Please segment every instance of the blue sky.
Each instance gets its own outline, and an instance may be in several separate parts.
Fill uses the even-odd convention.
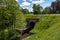
[[[21,7],[24,9],[26,8],[30,11],[32,11],[33,4],[39,4],[44,8],[51,5],[51,1],[52,2],[56,0],[16,0],[20,6]]]

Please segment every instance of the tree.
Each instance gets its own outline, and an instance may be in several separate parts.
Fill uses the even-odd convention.
[[[52,2],[51,6],[53,13],[60,13],[60,0],[56,0],[55,2]]]
[[[23,14],[30,14],[29,10],[27,9],[22,9]]]
[[[1,27],[0,25],[1,29],[5,29],[5,28],[14,24],[15,23],[16,15],[15,17],[15,12],[16,12],[18,8],[16,7],[19,7],[14,5],[16,5],[16,1],[14,0],[10,1],[12,0],[7,1],[9,0],[2,0],[1,3],[0,8],[1,6],[0,10],[1,8],[1,14],[0,12],[1,16],[1,20],[2,24]]]
[[[56,13],[60,13],[60,0],[56,0],[57,2],[56,11],[57,9]]]
[[[34,14],[41,14],[42,8],[38,3],[38,5],[34,4],[33,5],[33,10]]]
[[[50,7],[46,7],[43,11],[43,14],[51,14],[52,12],[51,8]]]
[[[23,25],[22,23],[21,23],[23,19],[22,17],[23,15],[22,16],[22,12],[20,8],[20,7],[15,0],[0,0],[0,40],[13,40],[13,38],[17,37],[15,36],[16,34],[15,27],[18,27],[18,26],[14,26],[17,24],[19,25],[20,28],[20,25],[24,26]],[[8,31],[5,31],[6,30]]]

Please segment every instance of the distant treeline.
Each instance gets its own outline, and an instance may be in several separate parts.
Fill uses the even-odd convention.
[[[33,8],[33,12],[29,12],[29,10],[27,9],[22,9],[23,14],[59,14],[60,12],[60,0],[55,0],[57,1],[52,2],[50,6],[43,9],[43,8],[39,3],[38,5],[34,4],[33,3],[33,7],[31,8]]]

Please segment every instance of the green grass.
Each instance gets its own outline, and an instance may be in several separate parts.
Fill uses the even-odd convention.
[[[49,14],[51,15],[46,15],[42,16],[42,19],[38,20],[40,21],[36,23],[35,28],[31,31],[34,33],[36,33],[24,39],[27,40],[60,40],[60,13],[59,15],[57,14]]]
[[[35,15],[31,14],[23,15],[24,14],[20,15],[19,14],[15,17],[18,17],[15,19],[17,19],[15,24],[15,28],[22,28],[26,26],[26,18],[39,18],[40,19],[39,22],[36,23],[35,28],[30,32],[36,33],[24,39],[27,40],[60,40],[60,14],[49,14],[39,15]],[[13,36],[10,37],[8,33],[8,29],[3,30],[5,31],[1,31],[0,35],[0,37],[1,35],[0,40],[4,40],[3,39],[5,36],[6,40],[10,39],[8,40],[15,40],[18,36],[19,38],[20,34],[14,30],[12,31],[11,29],[10,32],[12,34],[9,34]],[[4,34],[3,35],[3,33],[4,33]],[[6,37],[6,35],[7,35],[7,36]]]

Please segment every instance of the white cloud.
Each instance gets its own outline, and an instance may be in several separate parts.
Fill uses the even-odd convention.
[[[31,4],[28,2],[24,2],[19,6],[29,6]]]
[[[23,7],[23,9],[30,9],[27,7]]]
[[[17,0],[16,0],[17,2],[19,1]]]
[[[31,12],[33,12],[33,9],[31,8],[28,10]]]
[[[33,4],[37,4],[45,2],[44,0],[38,0],[40,1],[35,0],[37,1],[32,1]]]
[[[27,0],[22,0],[25,1]]]

